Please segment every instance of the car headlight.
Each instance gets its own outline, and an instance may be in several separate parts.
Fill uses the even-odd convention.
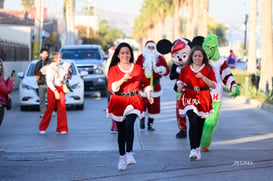
[[[24,89],[31,90],[35,90],[35,88],[27,84],[22,83],[22,88]]]
[[[75,83],[77,84],[70,85],[71,90],[72,89],[76,89],[81,87],[80,83]]]
[[[95,65],[94,68],[94,74],[102,74],[103,72],[103,66],[101,65]]]

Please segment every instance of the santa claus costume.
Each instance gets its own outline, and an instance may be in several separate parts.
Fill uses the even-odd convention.
[[[136,63],[136,64],[140,65],[143,69],[146,77],[150,80],[150,84],[153,88],[152,97],[154,98],[154,102],[153,104],[149,104],[147,100],[147,96],[145,92],[141,91],[140,92],[141,95],[143,99],[144,109],[144,110],[148,110],[148,131],[152,131],[156,130],[153,127],[154,118],[158,117],[160,113],[160,97],[162,94],[161,86],[160,83],[160,79],[164,76],[168,75],[170,71],[167,65],[166,61],[164,57],[160,55],[156,49],[156,43],[152,40],[150,40],[145,43],[145,46],[142,54],[138,56]],[[145,117],[140,120],[140,128],[143,129],[145,128]]]

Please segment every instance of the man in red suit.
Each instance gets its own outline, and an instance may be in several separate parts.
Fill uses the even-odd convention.
[[[170,71],[167,65],[166,61],[164,57],[160,55],[156,49],[156,43],[152,40],[150,40],[145,43],[145,46],[142,54],[138,56],[136,63],[136,64],[140,65],[143,69],[146,77],[150,80],[150,84],[153,88],[153,90],[151,94],[154,99],[154,103],[153,104],[149,104],[148,102],[146,93],[140,91],[140,93],[143,99],[144,108],[148,111],[148,131],[152,131],[156,130],[153,127],[154,118],[158,117],[160,113],[160,97],[162,94],[161,86],[160,84],[160,80],[162,76],[166,76],[168,75]],[[143,129],[145,128],[145,117],[140,120],[140,128]]]

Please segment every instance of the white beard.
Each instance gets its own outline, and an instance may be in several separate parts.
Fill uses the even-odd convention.
[[[146,50],[146,48],[143,53],[144,59],[143,68],[145,72],[145,75],[148,76],[152,76],[153,74],[153,70],[156,66],[156,64],[158,56],[155,51]]]

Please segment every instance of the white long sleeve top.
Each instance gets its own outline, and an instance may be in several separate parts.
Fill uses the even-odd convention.
[[[55,86],[61,86],[62,84],[61,80],[59,78],[59,68],[54,65],[55,64],[50,64],[46,69],[46,78],[47,86],[53,91],[54,91],[56,90]]]

